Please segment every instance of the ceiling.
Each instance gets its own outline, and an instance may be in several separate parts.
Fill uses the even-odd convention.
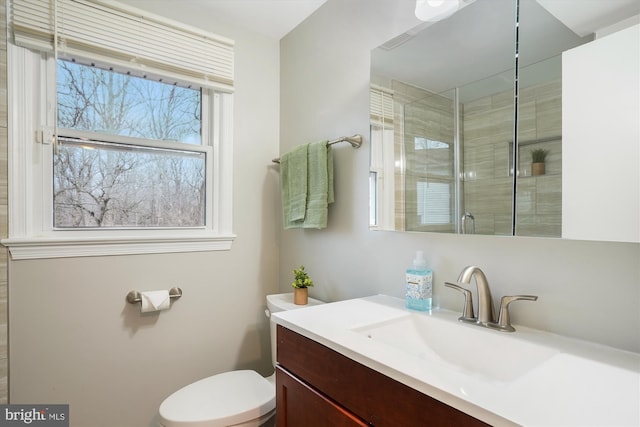
[[[554,16],[565,25],[581,37],[586,36],[608,26],[634,15],[640,14],[640,1],[635,0],[538,0],[536,1],[550,12]]]
[[[199,15],[208,16],[215,16],[243,28],[247,28],[259,33],[279,40],[326,2],[326,0],[122,0],[118,2],[145,10],[170,18],[174,15],[173,11],[186,8],[197,10]]]

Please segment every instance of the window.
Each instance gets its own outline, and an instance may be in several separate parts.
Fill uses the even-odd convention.
[[[394,172],[396,167],[394,149],[395,151],[394,132],[394,108],[393,91],[372,84],[370,88],[370,130],[371,140],[369,186],[369,195],[370,205],[369,224],[370,228],[395,229],[395,207]]]
[[[63,60],[57,60],[57,112],[58,134],[53,163],[53,228],[130,227],[201,227],[205,225],[205,196],[211,183],[207,181],[207,158],[212,151],[201,147],[201,90],[131,76]]]
[[[123,9],[113,12],[108,5],[95,5],[71,0],[12,0],[10,26],[13,36],[8,47],[10,217],[9,238],[1,242],[9,248],[14,259],[222,250],[229,249],[234,236],[231,230],[232,148],[232,65],[232,42],[190,29],[186,29]],[[142,34],[137,39],[115,38],[104,43],[93,31],[91,40],[74,39],[71,25],[49,25],[48,18],[36,25],[30,21],[48,14],[51,7],[65,8],[63,16],[98,14],[105,27],[136,27],[130,34]],[[164,36],[149,37],[149,31],[161,31],[164,25],[171,34],[171,44],[180,39],[185,48],[150,46]],[[197,49],[218,65],[192,65],[193,59],[178,60],[182,52]],[[62,51],[47,45],[54,28],[65,27]],[[86,19],[74,19],[75,25],[85,25]],[[142,49],[128,59],[130,49]],[[167,48],[176,54],[165,60]],[[38,15],[30,12],[35,8],[42,9]]]
[[[452,204],[451,191],[451,183],[421,181],[416,181],[417,206],[418,224],[423,225],[450,224],[452,215],[451,208]]]
[[[411,190],[408,186],[407,197],[412,201],[411,206],[416,206],[415,216],[411,217],[408,226],[411,230],[437,231],[447,231],[454,223],[454,201],[453,196],[454,192],[453,143],[445,142],[416,135],[413,139],[412,152],[408,157],[413,172],[408,179],[408,185],[415,186]]]

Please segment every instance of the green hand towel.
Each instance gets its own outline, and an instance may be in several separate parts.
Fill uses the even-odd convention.
[[[326,228],[328,216],[328,205],[334,201],[333,177],[333,159],[331,147],[327,144],[328,140],[314,143],[301,145],[281,157],[281,189],[283,212],[283,224],[285,229],[298,228]]]
[[[308,157],[307,204],[303,228],[315,228],[319,229],[326,228],[328,216],[328,204],[332,202],[334,198],[333,189],[333,168],[331,147],[327,144],[328,140],[309,144]]]
[[[306,212],[307,200],[307,178],[308,148],[309,144],[304,144],[281,156],[280,164],[281,180],[281,192],[283,212],[283,223],[285,229],[292,228],[299,228],[304,221]]]
[[[328,184],[328,203],[330,204],[334,202],[334,190],[333,167],[333,155],[331,146],[327,144],[327,162]]]

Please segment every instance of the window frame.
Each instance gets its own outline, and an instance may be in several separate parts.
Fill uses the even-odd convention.
[[[53,137],[55,133],[56,59],[53,55],[7,44],[9,125],[8,130],[9,156],[9,237],[0,243],[8,247],[13,259],[26,259],[185,252],[229,250],[235,237],[232,231],[232,132],[233,94],[220,89],[202,88],[202,146],[207,146],[212,154],[207,156],[211,166],[208,170],[207,209],[204,227],[148,229],[117,228],[99,229],[54,229],[52,211]]]

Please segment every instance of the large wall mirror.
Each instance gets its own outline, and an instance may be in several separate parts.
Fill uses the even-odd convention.
[[[371,51],[371,106],[370,228],[384,230],[527,236],[640,242],[640,110],[638,26],[640,9],[638,0],[611,0],[594,2],[543,0],[460,0],[461,9],[445,19],[421,24]]]

